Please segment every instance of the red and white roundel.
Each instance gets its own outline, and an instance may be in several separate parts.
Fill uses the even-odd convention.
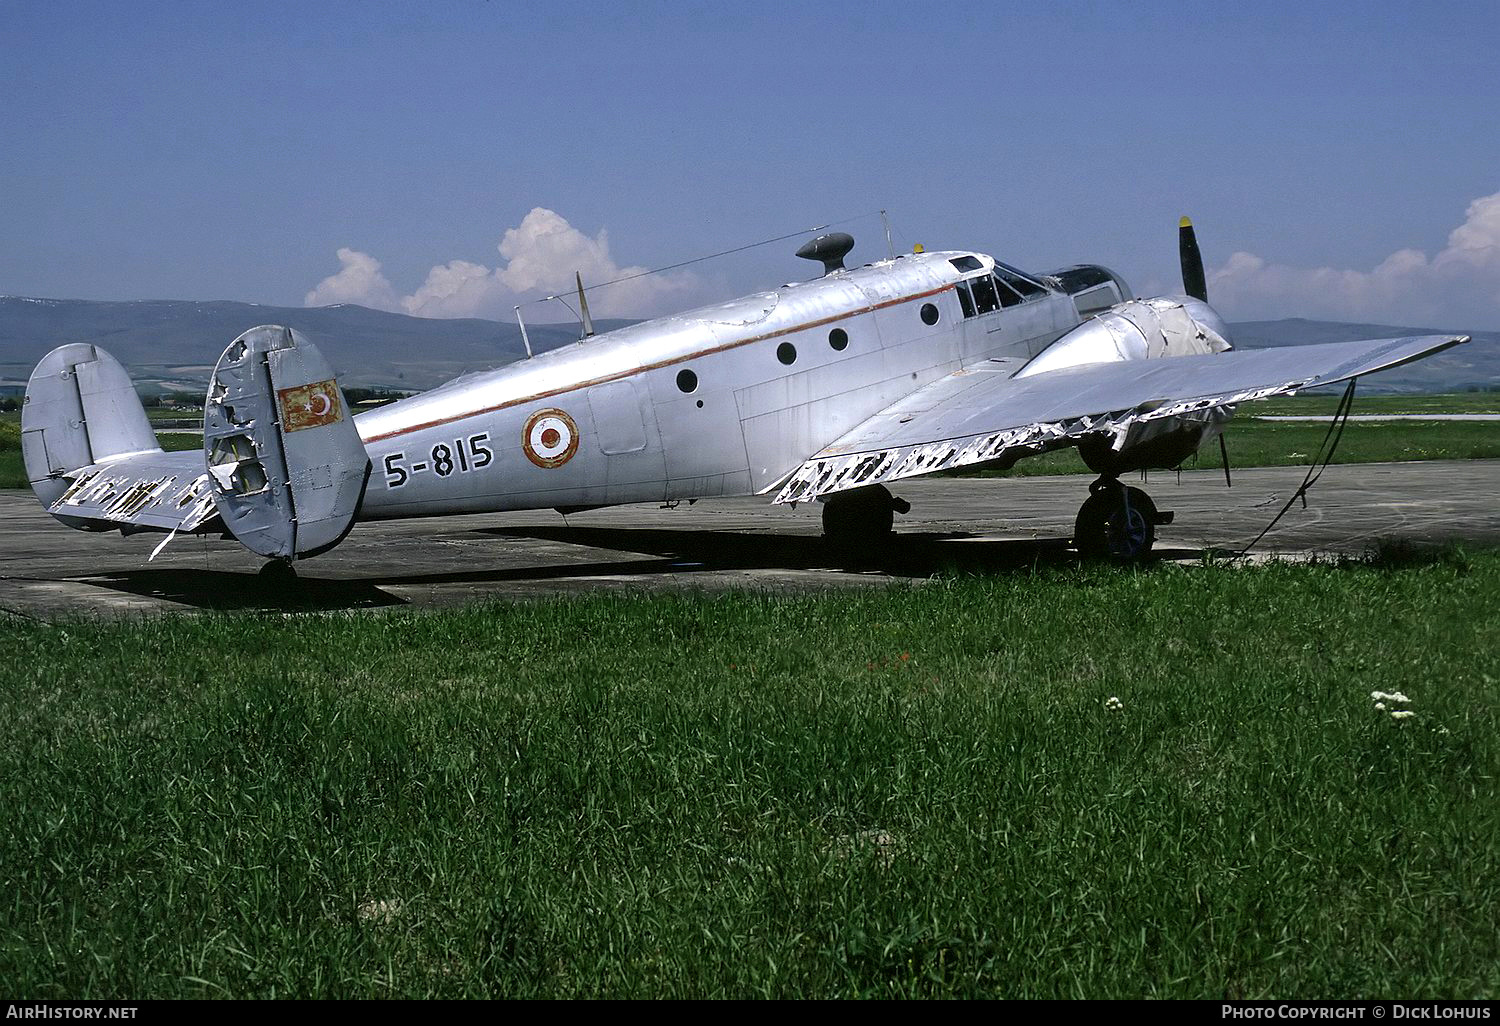
[[[528,419],[523,430],[523,448],[526,456],[533,464],[543,468],[555,468],[567,462],[575,454],[579,442],[577,426],[573,419],[563,410],[553,408],[537,412]]]

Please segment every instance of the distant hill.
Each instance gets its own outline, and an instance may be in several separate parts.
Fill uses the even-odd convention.
[[[34,364],[51,348],[69,342],[99,343],[129,368],[142,391],[202,390],[215,361],[229,341],[248,328],[265,323],[288,325],[308,335],[330,359],[344,384],[418,390],[430,388],[465,371],[486,369],[518,359],[525,353],[517,324],[477,319],[456,320],[419,318],[348,305],[313,308],[287,308],[232,302],[154,301],[108,302],[0,297],[0,386],[12,391],[25,383]],[[1500,388],[1500,332],[1470,332],[1476,341],[1433,358],[1366,378],[1360,388],[1369,393],[1441,392]],[[1232,324],[1236,345],[1249,348],[1435,333],[1434,329],[1290,319]],[[527,324],[534,350],[541,352],[577,340],[575,324]],[[595,326],[601,332],[633,322],[600,320]]]
[[[485,320],[416,318],[347,304],[316,308],[287,308],[225,301],[201,302],[168,300],[108,302],[0,297],[0,380],[24,385],[34,364],[50,349],[72,341],[100,344],[127,367],[144,392],[179,385],[200,391],[224,347],[246,329],[263,324],[286,325],[306,334],[326,354],[346,385],[427,389],[464,372],[505,364],[525,355],[518,325]],[[578,340],[578,327],[572,324],[527,324],[534,351],[541,352]],[[632,322],[598,321],[595,329],[602,332]]]

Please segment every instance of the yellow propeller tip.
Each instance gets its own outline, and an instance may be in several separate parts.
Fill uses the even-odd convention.
[[[1192,227],[1192,223],[1189,217],[1183,216],[1179,223],[1179,228],[1187,228]]]

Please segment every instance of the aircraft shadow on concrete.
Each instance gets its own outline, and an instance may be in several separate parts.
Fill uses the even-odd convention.
[[[238,611],[251,610],[309,611],[370,608],[404,604],[404,600],[388,593],[366,581],[301,577],[287,581],[264,574],[182,568],[149,568],[138,570],[99,574],[85,579],[88,584],[137,595],[165,600],[208,610]]]
[[[567,543],[602,549],[636,552],[663,557],[661,572],[768,569],[877,572],[899,577],[923,578],[945,573],[987,573],[1029,571],[1038,567],[1076,565],[1081,560],[1067,537],[1028,539],[992,539],[965,533],[897,532],[878,546],[853,550],[837,546],[820,536],[666,529],[546,526],[487,528],[475,533]],[[1158,549],[1158,559],[1195,558],[1202,555],[1201,550]],[[643,563],[628,563],[632,573],[641,573]]]
[[[840,549],[819,536],[669,529],[537,526],[481,529],[474,534],[559,543],[595,550],[642,554],[658,558],[583,561],[403,574],[372,573],[359,579],[318,578],[314,562],[292,580],[265,574],[182,568],[149,568],[89,576],[88,584],[205,609],[307,611],[388,607],[408,603],[385,589],[390,586],[491,585],[608,577],[684,577],[721,570],[814,571],[879,574],[902,578],[925,578],[940,574],[979,574],[1029,572],[1038,568],[1076,565],[1079,561],[1067,538],[991,539],[960,533],[895,533],[883,544],[861,550]],[[1157,550],[1160,558],[1197,558],[1202,550]]]

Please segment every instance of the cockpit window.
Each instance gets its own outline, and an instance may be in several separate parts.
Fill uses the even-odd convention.
[[[995,265],[995,275],[1013,287],[1022,297],[1027,298],[1046,294],[1048,290],[1043,286],[1013,267],[1001,263],[997,261]]]
[[[962,310],[963,318],[969,318],[975,316],[977,311],[968,284],[961,282],[956,285],[956,290]]]
[[[994,279],[988,274],[971,279],[969,283],[973,293],[978,314],[982,315],[1001,308],[1002,302],[1001,294],[997,291]]]
[[[1011,287],[989,274],[981,274],[956,284],[956,290],[964,317],[968,318],[989,313],[1002,308],[1017,305],[1024,299]]]
[[[964,318],[979,316],[1016,305],[1049,293],[1048,289],[1021,271],[996,261],[993,273],[987,271],[984,263],[971,254],[949,259],[956,270],[968,275],[955,286]]]

